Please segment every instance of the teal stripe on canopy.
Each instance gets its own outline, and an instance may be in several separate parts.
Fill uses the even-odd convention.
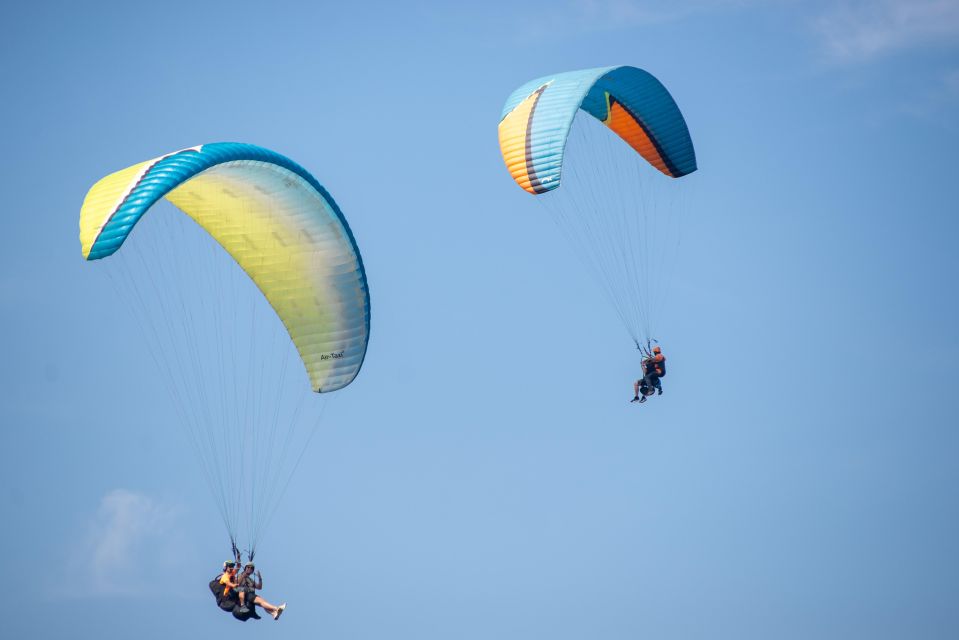
[[[292,160],[271,150],[249,143],[222,142],[205,144],[196,149],[185,149],[162,158],[149,168],[132,191],[127,196],[99,233],[87,259],[96,260],[112,255],[123,243],[137,222],[150,207],[175,188],[203,171],[222,163],[243,160],[259,161],[272,163],[291,171],[306,180],[330,205],[344,227],[362,268],[362,260],[351,230],[336,202],[323,186],[304,168]]]

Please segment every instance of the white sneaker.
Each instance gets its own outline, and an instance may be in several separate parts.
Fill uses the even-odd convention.
[[[277,608],[273,615],[274,620],[277,620],[286,608],[286,603],[284,603],[277,607]]]

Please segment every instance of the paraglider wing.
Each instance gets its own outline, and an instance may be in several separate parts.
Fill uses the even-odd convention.
[[[663,85],[652,75],[636,67],[618,66],[560,73],[530,81],[514,91],[505,104],[499,128],[499,140],[503,158],[513,178],[524,189],[537,195],[559,187],[567,138],[577,112],[581,108],[604,123],[661,172],[671,177],[680,177],[695,171],[697,167],[694,149],[686,123],[677,105]]]
[[[365,356],[369,333],[370,303],[363,262],[347,222],[330,194],[302,167],[281,155],[255,145],[236,143],[212,143],[180,151],[132,166],[103,178],[90,189],[81,209],[80,236],[83,256],[90,261],[107,257],[119,249],[144,213],[161,198],[166,198],[208,232],[233,258],[257,285],[285,326],[305,366],[314,392],[332,392],[349,384],[359,372]]]
[[[665,296],[670,247],[678,246],[679,216],[665,213],[678,199],[660,200],[653,195],[658,189],[669,190],[653,171],[646,171],[650,165],[668,177],[679,178],[697,170],[696,155],[684,117],[667,89],[650,73],[628,65],[557,73],[532,80],[514,91],[505,103],[497,131],[503,160],[514,181],[542,204],[593,273],[637,347],[653,338],[654,318]],[[663,186],[646,184],[646,173],[652,178]]]

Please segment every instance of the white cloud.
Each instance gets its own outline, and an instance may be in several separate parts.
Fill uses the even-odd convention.
[[[959,3],[955,0],[874,0],[862,2],[842,2],[816,19],[814,27],[821,39],[826,53],[831,59],[842,62],[852,62],[863,61],[898,51],[944,45],[950,46],[959,43]]]
[[[157,565],[174,556],[175,547],[174,534],[177,517],[176,510],[145,495],[122,489],[110,491],[102,498],[98,509],[89,526],[89,530],[76,558],[84,577],[77,584],[83,584],[80,595],[132,595],[146,592],[157,584]]]

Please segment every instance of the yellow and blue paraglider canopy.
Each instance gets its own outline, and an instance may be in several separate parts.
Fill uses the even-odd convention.
[[[90,189],[83,204],[80,219],[80,238],[83,256],[90,261],[105,258],[119,249],[140,219],[159,199],[166,198],[213,237],[255,282],[285,326],[307,370],[313,389],[318,392],[334,391],[347,385],[357,376],[365,357],[369,333],[370,303],[363,261],[346,220],[330,194],[302,167],[282,155],[254,145],[238,143],[213,143],[186,149],[143,162],[104,177]]]

